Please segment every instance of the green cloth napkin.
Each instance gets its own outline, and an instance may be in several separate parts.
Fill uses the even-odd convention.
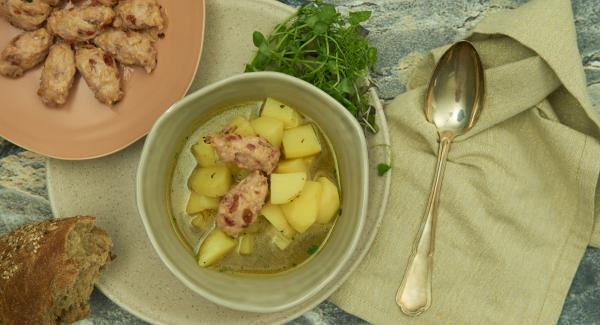
[[[402,314],[394,299],[403,276],[422,217],[432,181],[438,144],[434,126],[426,121],[422,111],[425,89],[435,64],[445,48],[434,50],[418,67],[406,93],[399,96],[386,108],[391,133],[393,158],[392,189],[385,216],[375,241],[365,260],[340,290],[333,295],[332,301],[347,311],[376,324],[551,324],[557,321],[572,280],[587,244],[600,245],[600,226],[596,190],[600,167],[599,124],[586,93],[586,84],[577,47],[571,4],[565,0],[536,0],[517,9],[490,15],[480,23],[469,38],[482,56],[487,86],[486,101],[478,123],[468,134],[457,138],[451,149],[440,197],[434,261],[432,307],[416,319]]]

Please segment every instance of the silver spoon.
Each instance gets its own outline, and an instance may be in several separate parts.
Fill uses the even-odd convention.
[[[404,314],[411,316],[417,316],[427,310],[431,306],[432,272],[436,219],[438,200],[447,158],[451,143],[456,136],[463,134],[473,127],[483,106],[484,88],[484,74],[480,58],[474,47],[468,41],[459,41],[446,51],[439,61],[432,76],[426,95],[424,108],[426,119],[437,127],[440,143],[436,168],[432,188],[418,236],[415,243],[402,283],[396,295],[396,301]]]

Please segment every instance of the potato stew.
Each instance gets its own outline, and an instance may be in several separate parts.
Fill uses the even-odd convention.
[[[188,140],[177,160],[172,180],[170,196],[174,225],[180,237],[196,255],[200,267],[209,267],[222,272],[250,274],[271,274],[286,271],[306,261],[324,245],[339,213],[340,196],[335,155],[326,138],[312,121],[278,100],[269,97],[263,101],[234,105],[223,110],[217,115],[202,123]]]

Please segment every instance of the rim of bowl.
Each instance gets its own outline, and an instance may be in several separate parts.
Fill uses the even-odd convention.
[[[206,299],[214,303],[234,310],[259,313],[269,313],[280,312],[294,307],[309,300],[334,279],[348,262],[357,245],[363,229],[368,205],[368,152],[363,130],[350,112],[335,99],[317,87],[301,79],[280,72],[251,72],[235,75],[211,84],[193,92],[175,103],[160,116],[150,130],[145,140],[136,175],[136,203],[138,212],[142,220],[144,227],[154,249],[172,274],[176,276],[184,285]],[[294,87],[304,88],[313,95],[323,97],[329,105],[339,111],[360,136],[358,140],[360,147],[361,155],[367,159],[361,159],[360,166],[363,171],[360,183],[365,185],[360,193],[362,202],[361,209],[358,213],[358,223],[352,236],[351,244],[347,248],[333,270],[321,281],[307,290],[305,294],[285,304],[266,307],[224,299],[205,290],[183,275],[176,264],[159,244],[149,223],[145,208],[145,198],[141,195],[142,191],[141,178],[146,168],[149,153],[148,144],[154,142],[155,138],[160,134],[159,130],[169,121],[170,116],[176,114],[188,104],[216,89],[226,87],[231,83],[246,79],[253,80],[266,78],[278,79],[290,84]]]

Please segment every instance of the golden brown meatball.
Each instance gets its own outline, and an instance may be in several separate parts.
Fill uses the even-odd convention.
[[[0,75],[12,78],[16,78],[22,76],[24,72],[34,67],[44,60],[53,41],[53,37],[49,34],[45,28],[42,28],[32,32],[25,32],[13,38],[9,44],[0,54]]]
[[[63,105],[66,101],[76,73],[74,52],[69,44],[64,43],[60,43],[51,47],[49,54],[44,64],[42,72],[40,86],[38,94],[44,103],[50,105]]]
[[[32,31],[38,29],[47,18],[52,8],[45,2],[41,0],[0,0],[0,14],[6,18],[8,22],[17,27],[25,30]]]
[[[115,17],[115,13],[110,7],[102,6],[89,6],[87,7],[79,7],[54,11],[48,19],[48,27],[51,32],[69,42],[80,42],[90,40],[94,38],[103,31],[105,27],[110,25]]]
[[[163,16],[162,9],[156,0],[124,0],[119,2],[115,9],[117,16],[115,20],[114,26],[119,28],[126,29],[139,30],[151,28],[155,28],[162,31],[165,27],[165,20]]]
[[[76,65],[78,70],[81,74],[89,87],[94,93],[97,99],[103,103],[109,105],[119,101],[123,97],[124,93],[122,92],[119,71],[116,62],[110,54],[99,48],[92,46],[87,46],[77,49],[76,54]]]
[[[135,65],[144,67],[147,73],[152,72],[156,66],[157,60],[157,51],[154,46],[153,42],[150,37],[144,34],[132,31],[125,32],[120,30],[108,30],[97,37],[94,41],[97,46],[112,54],[120,63],[130,65]]]

